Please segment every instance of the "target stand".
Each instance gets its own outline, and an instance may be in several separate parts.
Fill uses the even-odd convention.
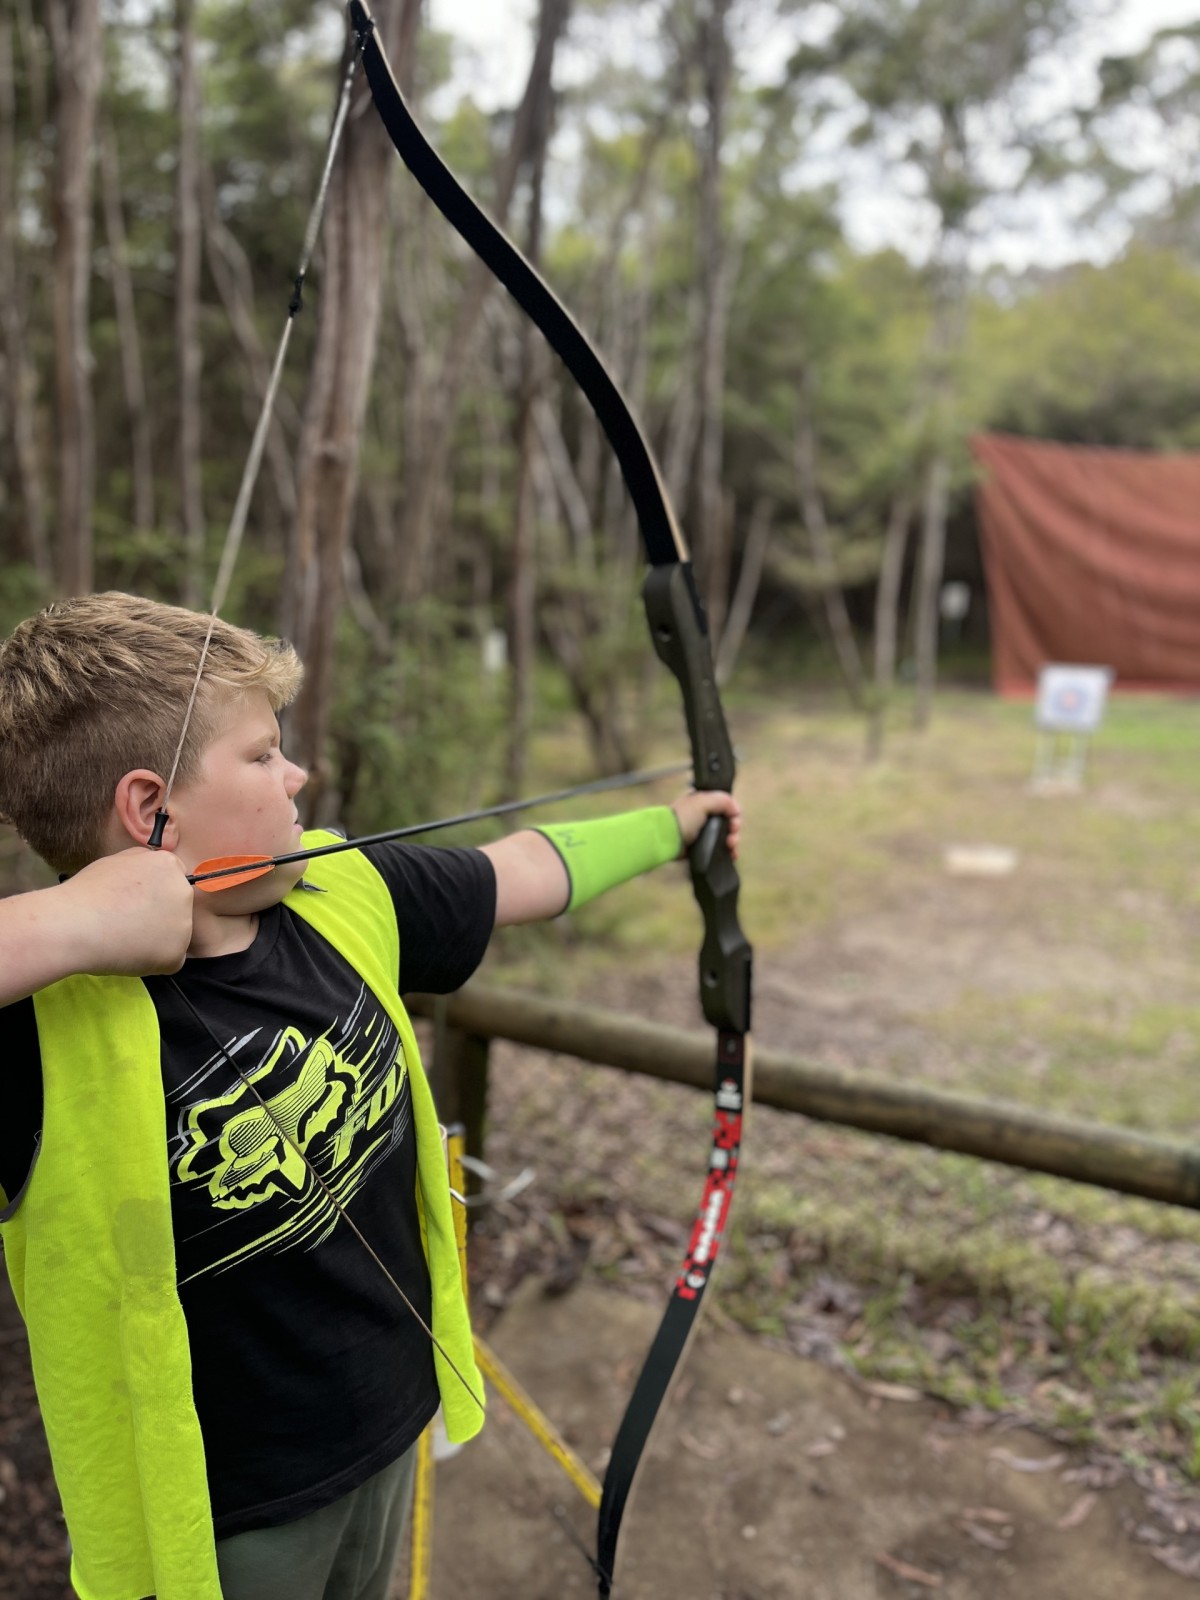
[[[1110,667],[1063,664],[1047,664],[1040,669],[1034,721],[1037,732],[1030,786],[1032,793],[1043,795],[1078,793],[1082,790],[1092,738],[1102,721],[1114,673]]]

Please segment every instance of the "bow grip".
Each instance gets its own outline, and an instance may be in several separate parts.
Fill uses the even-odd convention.
[[[710,817],[688,853],[693,888],[703,916],[704,936],[699,957],[701,1003],[706,1020],[719,1031],[746,1034],[750,1030],[751,947],[739,924],[737,906],[740,885],[736,867],[726,845],[728,823],[725,817]]]
[[[656,653],[680,683],[692,753],[695,787],[699,790],[732,790],[736,769],[734,754],[717,689],[706,618],[696,590],[691,562],[678,561],[651,567],[643,584],[643,600]]]

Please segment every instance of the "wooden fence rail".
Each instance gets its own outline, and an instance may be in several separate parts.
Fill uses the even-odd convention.
[[[753,1101],[810,1117],[1190,1208],[1200,1209],[1200,1149],[1110,1126],[1036,1112],[1016,1104],[979,1098],[804,1062],[774,1049],[755,1049]],[[490,1039],[497,1038],[656,1078],[711,1089],[714,1051],[711,1033],[685,1031],[578,1004],[552,1001],[535,995],[474,983],[450,997],[412,996],[407,1001],[413,1014],[435,1020],[435,1045],[432,1069],[442,1114],[466,1122],[469,1149],[481,1150]]]

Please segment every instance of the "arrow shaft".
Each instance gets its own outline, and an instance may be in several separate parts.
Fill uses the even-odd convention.
[[[260,868],[265,869],[441,830],[591,794],[648,784],[689,771],[693,763],[687,761],[596,780],[586,784],[533,797],[511,801],[446,818],[409,825],[314,848],[299,850],[257,860],[251,858],[236,865],[188,874],[188,881],[193,885],[245,873]]]

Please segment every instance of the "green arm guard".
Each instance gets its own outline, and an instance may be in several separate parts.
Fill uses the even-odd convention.
[[[680,856],[683,841],[675,814],[669,806],[642,809],[595,820],[545,826],[535,829],[554,846],[566,869],[571,890],[565,910],[574,910],[609,889]]]

